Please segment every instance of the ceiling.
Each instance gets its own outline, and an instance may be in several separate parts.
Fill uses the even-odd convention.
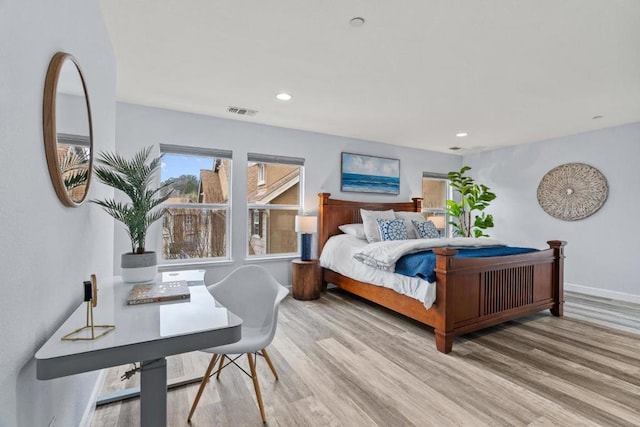
[[[119,101],[399,145],[462,154],[530,142],[640,121],[640,1],[634,0],[293,0],[163,0],[100,0],[117,59],[117,96]],[[259,111],[255,116],[243,116],[227,112],[229,105]],[[285,91],[294,98],[287,102],[276,100],[275,94]],[[359,27],[349,25],[353,17],[362,17],[366,23]],[[459,132],[469,133],[465,138],[455,137]]]

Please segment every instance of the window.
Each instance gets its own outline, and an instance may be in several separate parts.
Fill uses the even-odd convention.
[[[172,192],[171,197],[163,204],[166,209],[163,220],[162,247],[162,259],[170,263],[179,263],[185,260],[198,261],[217,258],[230,259],[229,237],[231,210],[230,206],[231,152],[223,150],[203,149],[161,144],[163,159],[161,171],[161,184],[166,184]]]
[[[298,237],[295,231],[295,216],[301,211],[301,178],[305,159],[249,153],[247,173],[248,181],[247,195],[248,215],[248,243],[247,250],[248,256],[294,255],[298,253]]]
[[[266,170],[266,165],[263,163],[258,163],[257,166],[257,177],[258,175],[257,181],[257,185],[264,185],[266,182],[265,176]]]
[[[450,196],[450,189],[449,182],[446,175],[434,174],[424,172],[422,182],[422,211],[426,217],[434,223],[440,234],[443,237],[448,235],[448,219],[446,213],[446,201]]]
[[[57,149],[58,163],[61,170],[64,187],[71,200],[75,202],[82,201],[86,194],[87,190],[86,185],[89,178],[89,166],[91,145],[89,137],[84,135],[57,133]]]

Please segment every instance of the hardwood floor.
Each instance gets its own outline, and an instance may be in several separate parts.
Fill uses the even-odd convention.
[[[281,379],[276,382],[263,358],[258,361],[258,371],[268,424],[274,426],[441,426],[455,425],[486,426],[639,426],[640,420],[640,306],[570,293],[566,294],[565,317],[556,318],[545,312],[455,339],[452,353],[444,355],[436,351],[432,329],[338,290],[331,290],[315,301],[299,301],[288,297],[281,306],[278,331],[268,351]],[[230,367],[223,371],[219,380],[211,379],[192,420],[192,426],[262,426],[251,380],[238,369]],[[92,426],[138,426],[139,400],[132,400],[97,407]],[[169,426],[186,426],[187,413],[198,389],[196,384],[170,390],[168,397]],[[202,375],[209,361],[208,354],[195,352],[168,358],[169,378]],[[127,366],[109,370],[104,391],[133,386],[139,381],[139,374],[125,382],[118,381]]]

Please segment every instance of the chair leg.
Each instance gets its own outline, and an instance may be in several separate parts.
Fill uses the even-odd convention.
[[[252,378],[259,407],[263,423],[266,423],[266,417],[263,405],[258,379],[256,371],[253,357],[252,353],[247,353]]]
[[[264,357],[274,376],[277,381],[279,378],[274,366],[266,350],[267,349],[262,348],[261,352]]]
[[[213,354],[212,358],[209,364],[201,382],[200,386],[195,399],[192,405],[188,418],[188,422],[190,423],[195,410],[207,383],[217,360],[218,356],[217,354]]]
[[[221,355],[220,360],[216,377],[217,380],[219,380],[220,375],[223,365],[225,357],[225,355]]]

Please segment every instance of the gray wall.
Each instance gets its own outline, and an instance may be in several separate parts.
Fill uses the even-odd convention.
[[[637,213],[640,208],[638,193],[640,178],[637,163],[640,158],[640,122],[526,145],[502,149],[463,157],[463,163],[473,167],[471,173],[479,181],[489,186],[498,196],[491,206],[496,226],[490,235],[516,245],[543,247],[548,239],[567,240],[565,280],[568,289],[618,299],[640,302],[640,287],[636,265],[640,251],[637,245]],[[547,215],[537,204],[536,191],[541,178],[552,168],[568,162],[586,163],[600,170],[607,179],[609,188],[608,198],[602,208],[592,216],[578,221],[562,221]]]
[[[95,272],[99,278],[111,275],[113,270],[113,221],[95,206],[87,204],[75,209],[64,207],[57,199],[49,177],[45,159],[42,124],[42,107],[45,76],[50,59],[56,51],[66,51],[76,56],[86,77],[93,112],[96,147],[113,149],[115,126],[115,61],[97,0],[30,0],[0,0],[0,201],[0,270],[3,274],[0,308],[0,426],[47,426],[55,418],[57,426],[77,426],[90,403],[98,372],[47,381],[36,381],[34,353],[82,301],[82,282]],[[109,189],[93,183],[89,197],[103,197]]]
[[[412,197],[421,197],[422,171],[444,173],[461,167],[461,158],[457,156],[321,134],[268,126],[128,104],[117,103],[117,148],[122,154],[130,155],[145,146],[163,143],[200,147],[214,147],[233,151],[232,180],[232,265],[220,265],[208,268],[207,282],[223,277],[234,267],[245,262],[247,233],[246,186],[247,152],[275,154],[305,158],[304,213],[318,213],[318,192],[330,192],[333,197],[357,200],[408,201]],[[399,196],[390,196],[340,192],[340,164],[342,151],[397,158],[401,160],[401,192]],[[128,237],[119,223],[115,228],[114,262],[115,272],[119,275],[119,255],[130,248]],[[268,266],[282,283],[289,284],[291,280],[290,260],[267,262]],[[149,235],[156,235],[155,246],[160,249],[159,225]]]

